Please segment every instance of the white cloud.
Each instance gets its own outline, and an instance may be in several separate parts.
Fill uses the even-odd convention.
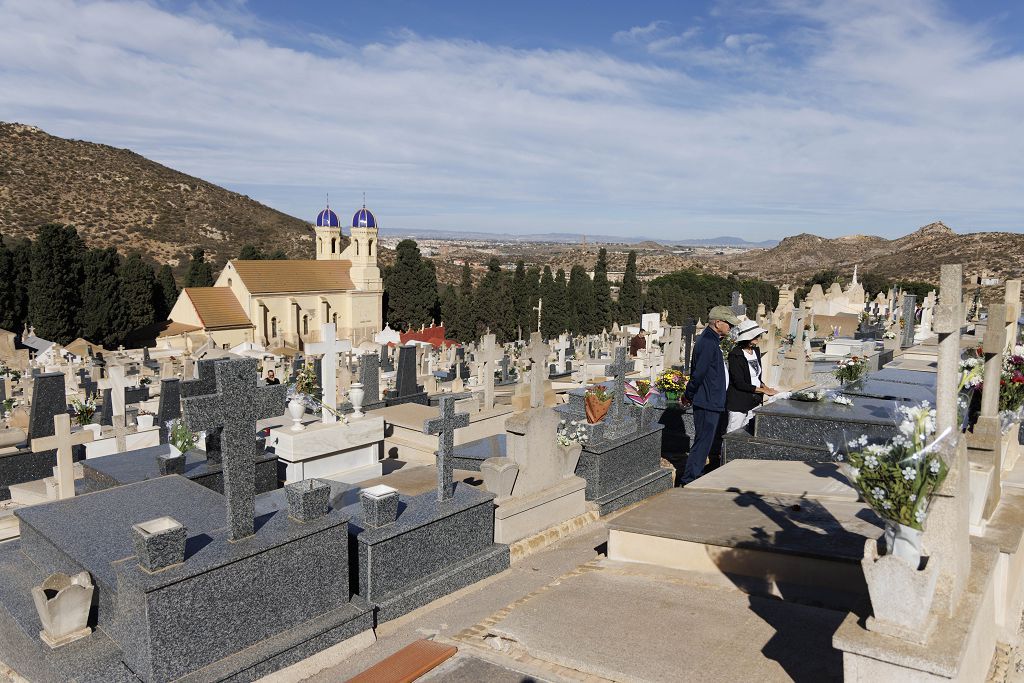
[[[310,51],[284,47],[263,36],[257,21],[229,19],[231,4],[216,14],[175,14],[149,3],[0,0],[0,119],[30,122],[56,134],[126,146],[178,169],[232,186],[298,215],[312,216],[323,190],[354,199],[365,188],[386,225],[532,231],[565,230],[671,236],[731,231],[751,237],[784,235],[799,230],[901,233],[938,217],[959,228],[1020,224],[1024,111],[1024,63],[1019,53],[995,50],[986,30],[955,23],[931,3],[774,3],[765,9],[794,25],[785,37],[751,30],[749,21],[718,34],[705,26],[675,33],[664,21],[625,30],[612,38],[616,44],[646,47],[652,56],[638,60],[596,50],[530,50],[399,33],[389,42],[358,46],[333,37],[329,26],[309,38]],[[781,59],[772,44],[802,49],[800,61]]]

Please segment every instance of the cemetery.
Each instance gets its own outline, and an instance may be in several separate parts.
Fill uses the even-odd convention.
[[[985,681],[1005,651],[1019,646],[1024,600],[1024,467],[1020,457],[1024,370],[1020,282],[1007,281],[1003,297],[973,307],[960,265],[942,265],[940,286],[922,299],[894,289],[871,298],[860,282],[779,293],[777,305],[749,310],[739,291],[679,326],[667,314],[645,313],[591,334],[545,333],[544,299],[538,300],[527,328],[456,339],[440,324],[418,330],[385,318],[375,254],[376,219],[363,207],[350,233],[365,251],[336,247],[341,222],[328,208],[316,219],[317,260],[270,266],[254,261],[230,261],[213,287],[184,290],[169,318],[177,335],[143,347],[108,350],[83,338],[63,347],[27,331],[0,354],[0,501],[0,663],[30,681],[203,681],[300,680],[325,671],[340,681],[386,664],[441,679],[454,666],[553,680],[715,680]],[[683,472],[702,437],[697,386],[708,373],[707,340],[726,355],[740,337],[716,329],[755,327],[759,378],[772,392],[730,432],[691,482]],[[684,663],[666,633],[692,634]],[[612,656],[608,641],[634,642],[635,655]]]

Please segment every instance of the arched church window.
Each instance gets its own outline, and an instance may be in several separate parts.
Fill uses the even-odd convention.
[[[357,257],[359,254],[359,242],[358,240],[354,240],[355,246],[355,253]]]
[[[323,250],[323,242],[322,238],[318,238],[317,241],[317,252],[322,254]]]
[[[309,322],[308,316],[304,315],[303,318],[303,333],[304,335],[308,335],[308,320]]]
[[[275,339],[278,335],[277,326],[277,318],[273,317],[271,320],[271,337]]]
[[[371,238],[368,242],[368,256],[373,256],[373,241]]]
[[[332,254],[336,253],[337,246],[337,242],[336,238],[332,238],[331,241],[331,252]]]
[[[232,278],[228,278],[227,283],[229,288],[230,287],[231,287],[233,283]]]

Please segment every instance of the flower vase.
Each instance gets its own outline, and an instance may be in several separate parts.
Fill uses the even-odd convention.
[[[599,400],[597,396],[587,395],[585,398],[585,411],[588,424],[595,424],[603,419],[606,415],[610,407],[612,399],[610,398],[603,401]]]
[[[305,428],[301,421],[305,413],[305,406],[303,402],[297,398],[292,398],[288,404],[288,410],[293,422],[291,429],[293,431],[303,431]]]
[[[673,402],[677,402],[679,398],[679,393],[672,391],[665,391],[666,401]]]
[[[94,440],[99,439],[101,433],[102,427],[100,424],[90,423],[82,426],[84,431],[92,431]]]
[[[353,417],[359,417],[363,416],[362,407],[365,396],[365,391],[361,383],[356,382],[352,384],[349,390],[348,395],[353,408]]]
[[[155,419],[155,415],[138,415],[136,419],[137,426],[141,429],[152,428],[154,424]]]
[[[915,569],[919,568],[921,557],[921,543],[922,531],[903,524],[888,522],[885,527],[884,535],[886,547],[886,554],[899,558]]]

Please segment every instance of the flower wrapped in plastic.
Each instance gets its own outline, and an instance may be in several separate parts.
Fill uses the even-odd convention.
[[[867,372],[867,365],[866,361],[858,356],[853,356],[842,360],[838,362],[833,370],[833,374],[840,383],[844,384],[858,380]]]
[[[659,374],[655,380],[654,384],[656,388],[662,392],[669,393],[682,394],[685,390],[689,377],[681,371],[673,369],[669,369]]]

